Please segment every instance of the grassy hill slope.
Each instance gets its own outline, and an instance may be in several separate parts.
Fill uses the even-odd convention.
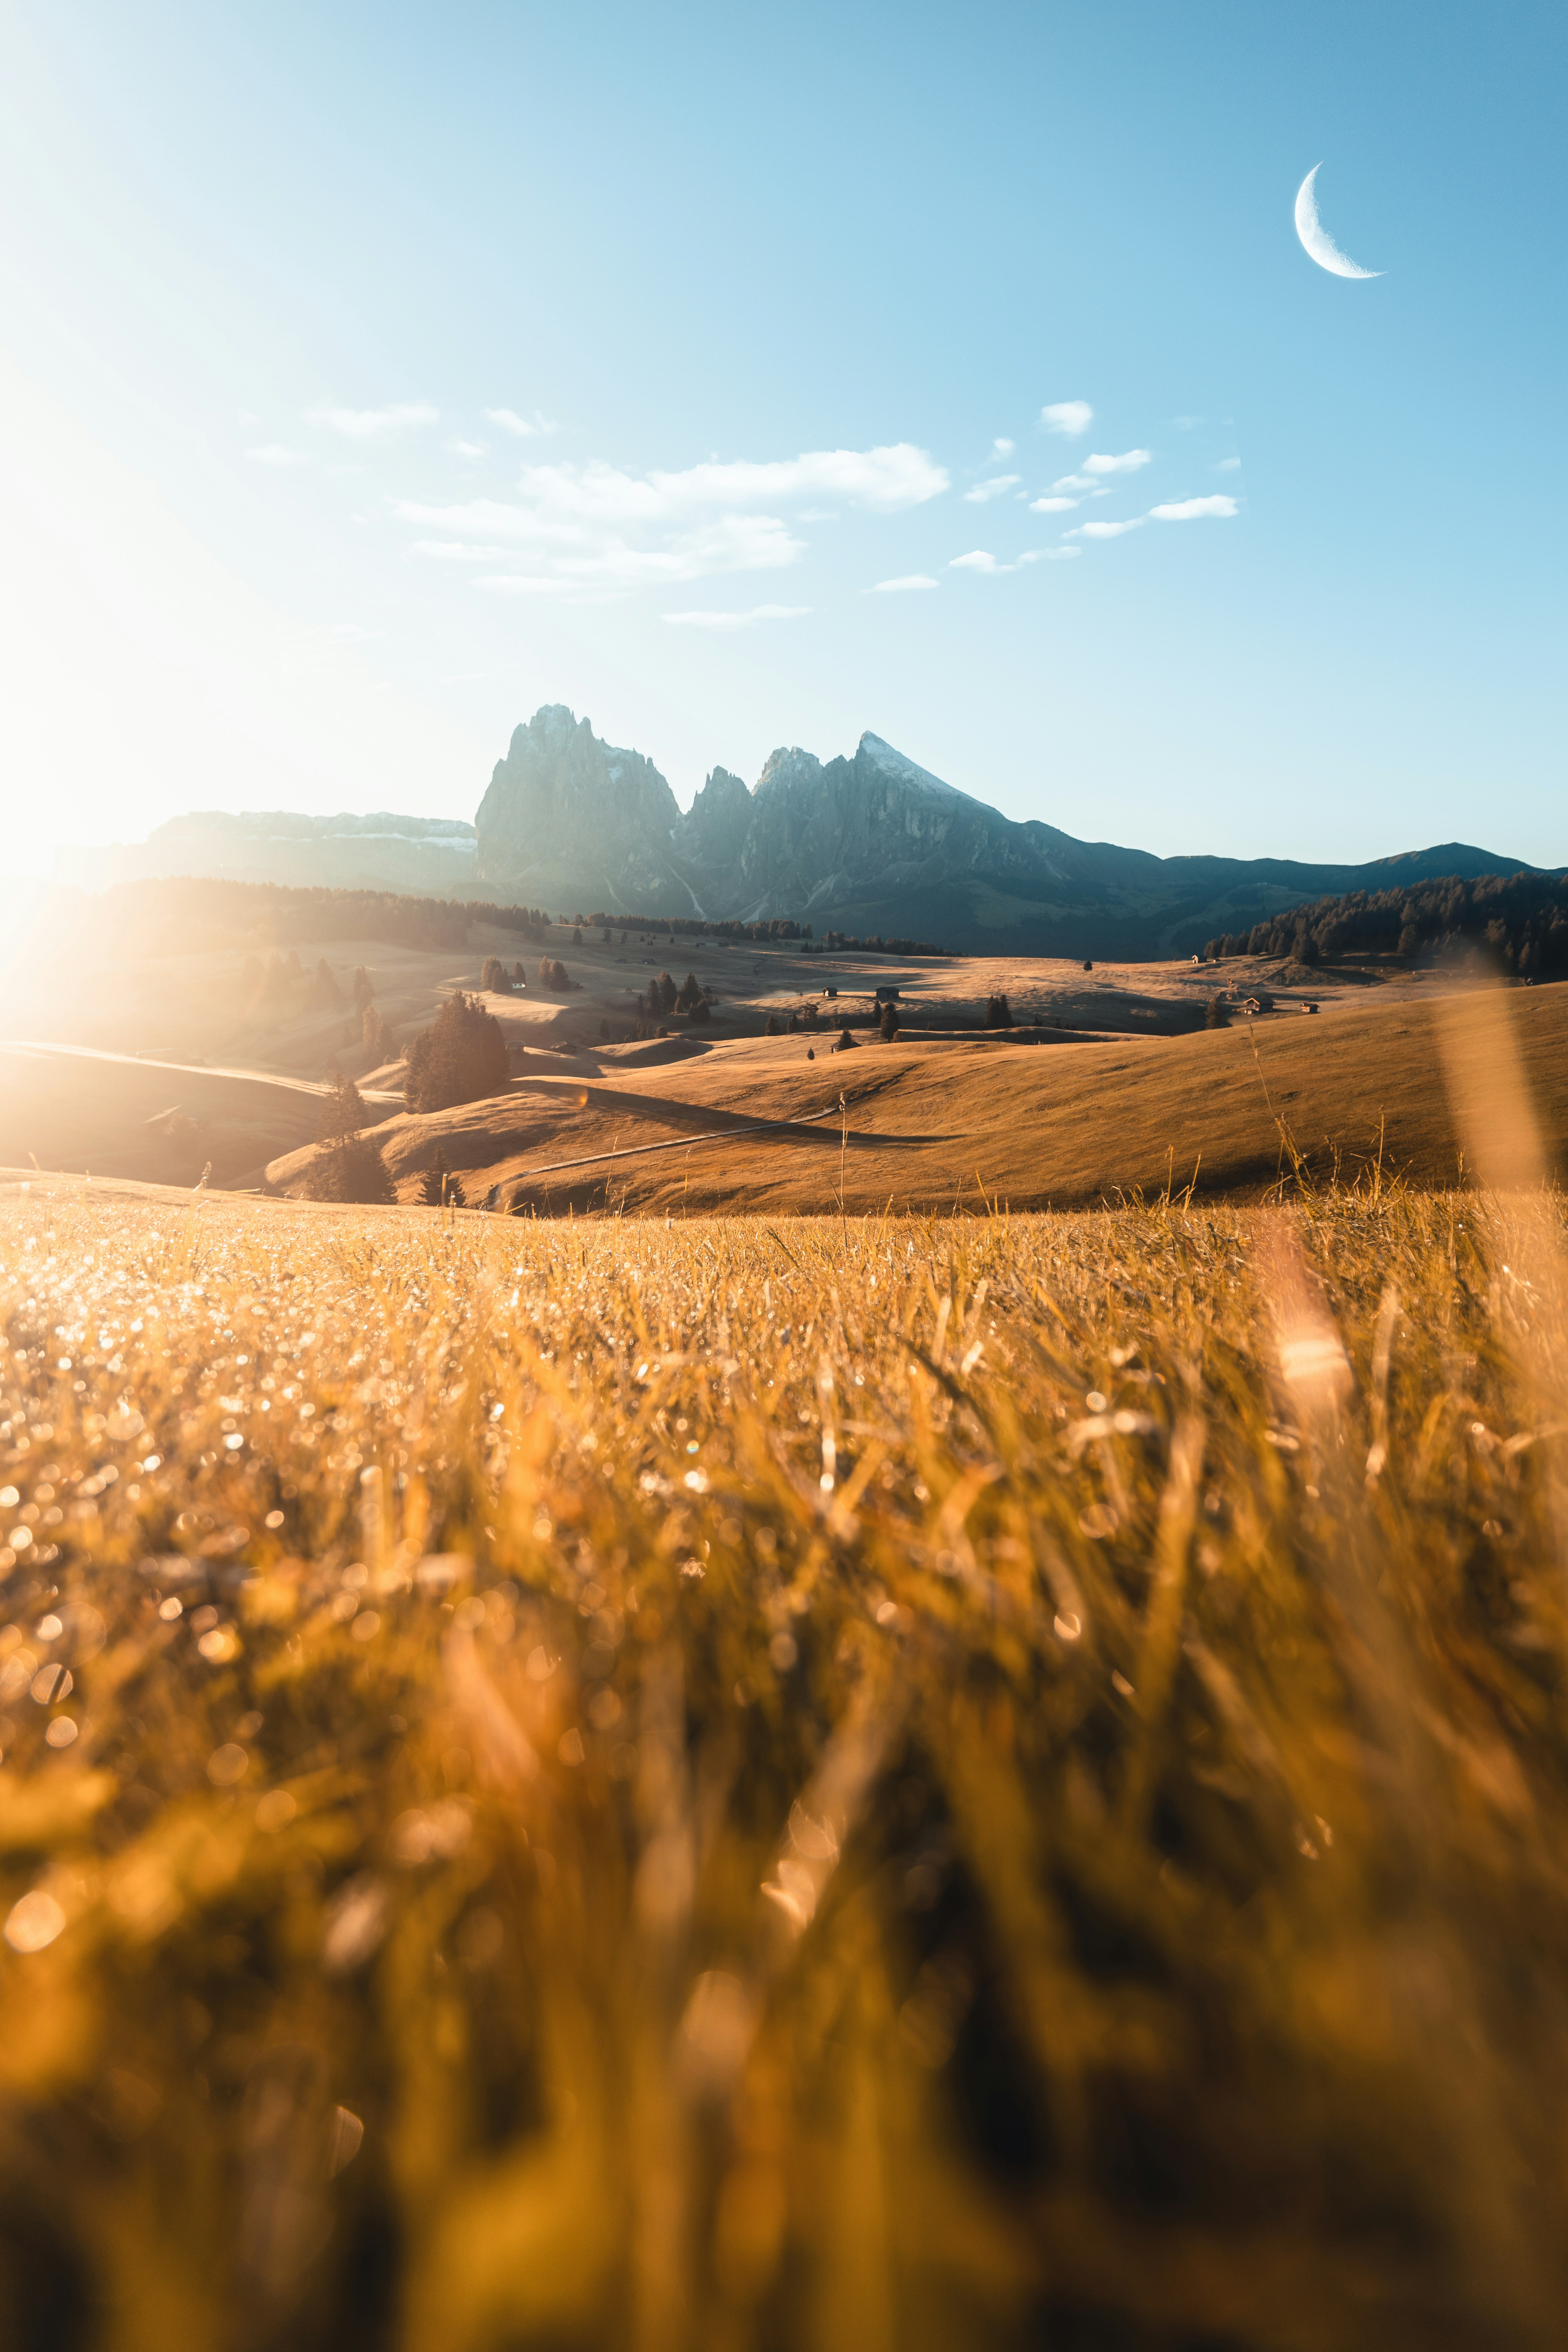
[[[872,1039],[839,1056],[820,1038],[808,1064],[804,1038],[751,1039],[654,1066],[605,1054],[592,1074],[523,1076],[506,1097],[425,1118],[395,1116],[374,1132],[405,1195],[438,1146],[476,1198],[500,1186],[502,1198],[555,1213],[601,1208],[810,1213],[837,1210],[841,1181],[847,1207],[934,1210],[998,1200],[1016,1208],[1088,1205],[1196,1179],[1199,1194],[1258,1197],[1282,1167],[1281,1118],[1319,1177],[1382,1160],[1424,1188],[1454,1183],[1461,1157],[1445,1088],[1435,1005],[1405,1001],[1344,1008],[1316,1019],[1283,1016],[1175,1039],[1026,1045],[986,1037],[887,1045]],[[1568,992],[1538,989],[1510,996],[1524,1061],[1555,1167],[1568,1147]],[[269,1180],[285,1188],[299,1181],[309,1154],[292,1153],[271,1163]],[[759,1120],[789,1122],[772,1132],[742,1132]],[[847,1144],[841,1150],[840,1089],[847,1098]]]

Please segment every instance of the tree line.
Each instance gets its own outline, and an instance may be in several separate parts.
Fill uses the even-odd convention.
[[[1568,877],[1523,873],[1506,877],[1446,877],[1373,893],[1359,891],[1285,910],[1241,934],[1220,934],[1206,943],[1205,959],[1242,955],[1293,958],[1310,967],[1355,955],[1394,953],[1405,958],[1439,957],[1480,949],[1502,970],[1519,978],[1545,979],[1568,975]]]

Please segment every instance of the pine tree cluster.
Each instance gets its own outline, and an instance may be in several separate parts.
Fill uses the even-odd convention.
[[[509,1055],[500,1024],[477,999],[458,992],[443,1004],[432,1026],[416,1034],[407,1047],[405,1102],[409,1112],[425,1113],[494,1096],[505,1091],[510,1074]]]
[[[1238,955],[1290,956],[1310,967],[1350,955],[1396,953],[1404,957],[1453,954],[1480,948],[1500,969],[1521,978],[1546,979],[1568,974],[1568,877],[1520,873],[1508,877],[1447,877],[1375,893],[1357,892],[1285,910],[1242,935],[1220,935],[1206,943],[1205,958]]]

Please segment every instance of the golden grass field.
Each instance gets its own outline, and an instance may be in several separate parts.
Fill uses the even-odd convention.
[[[479,1198],[497,1186],[500,1203],[540,1213],[836,1213],[840,1197],[858,1212],[1094,1206],[1194,1184],[1194,1197],[1261,1198],[1289,1163],[1281,1148],[1281,1119],[1321,1180],[1382,1165],[1423,1186],[1444,1188],[1464,1178],[1464,1147],[1445,1086],[1442,1037],[1458,996],[1442,1003],[1350,1007],[1318,1020],[1283,1019],[1176,1038],[1032,1045],[991,1036],[886,1044],[867,1033],[842,1055],[820,1034],[810,1063],[803,1037],[742,1040],[679,1062],[588,1066],[518,1078],[508,1096],[418,1118],[395,1112],[371,1130],[405,1200],[437,1147]],[[1568,992],[1544,988],[1508,999],[1551,1168],[1564,1167],[1568,1135]],[[309,1145],[269,1163],[268,1179],[282,1189],[299,1183],[314,1152]]]
[[[1436,1098],[1476,1190],[1420,1192],[1377,1169],[1319,1181],[1281,1103],[1270,1201],[1214,1202],[1177,1187],[1100,1213],[881,1214],[823,1188],[810,1214],[532,1217],[348,1209],[16,1172],[0,1184],[0,2340],[27,2352],[1546,2352],[1568,2300],[1567,1286],[1542,992],[1455,1000],[1431,1037]],[[1068,1057],[1002,1047],[993,1070]]]
[[[316,1208],[38,1178],[5,1185],[0,1740],[0,2302],[13,2343],[108,2352],[360,2346],[431,2352],[556,2347],[1304,2352],[1555,2345],[1568,2288],[1568,1922],[1563,1448],[1568,1342],[1558,1197],[1307,1189],[1285,1207],[1132,1206],[1107,1215],[563,1221]]]

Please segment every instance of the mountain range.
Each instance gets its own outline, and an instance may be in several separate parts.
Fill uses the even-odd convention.
[[[606,744],[563,706],[552,705],[516,730],[476,814],[479,879],[485,891],[566,911],[760,919],[784,915],[863,936],[912,936],[962,951],[1142,959],[1193,952],[1217,932],[1238,932],[1295,904],[1327,895],[1393,887],[1439,876],[1515,872],[1522,861],[1454,843],[1359,865],[1196,856],[1164,858],[1111,844],[1087,842],[1038,820],[1018,823],[939,779],[873,733],[863,734],[853,755],[823,761],[798,747],[773,751],[752,792],[731,772],[715,767],[687,813],[646,756]]]
[[[685,813],[664,776],[643,753],[609,745],[563,705],[546,705],[515,730],[479,803],[474,824],[387,815],[312,818],[284,813],[196,814],[171,820],[142,844],[60,857],[59,877],[93,888],[140,874],[199,874],[539,904],[557,913],[764,919],[778,915],[864,937],[918,938],[958,951],[1139,960],[1185,954],[1307,900],[1356,890],[1377,891],[1435,877],[1539,870],[1473,845],[1452,843],[1360,864],[1187,856],[1169,857],[1079,837],[1040,821],[1016,822],[937,777],[870,731],[851,754],[824,761],[797,747],[774,751],[753,788],[716,766]]]

